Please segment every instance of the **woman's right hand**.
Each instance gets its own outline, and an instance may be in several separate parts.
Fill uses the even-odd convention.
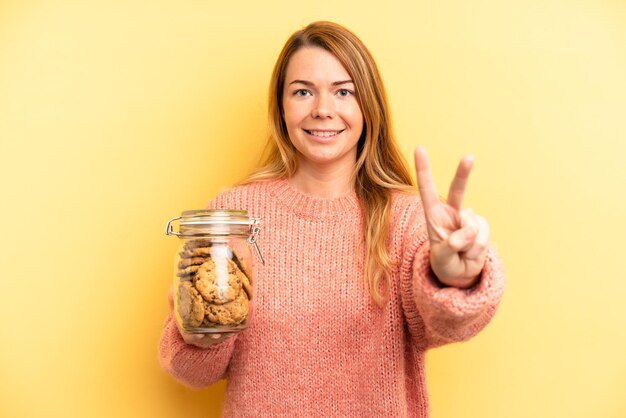
[[[216,344],[218,344],[232,337],[234,334],[230,333],[212,334],[199,334],[187,333],[179,326],[178,321],[174,321],[176,324],[179,332],[184,341],[188,344],[201,348],[206,349]],[[173,298],[173,286],[170,286],[168,293],[168,298],[170,310],[173,311],[174,307]]]

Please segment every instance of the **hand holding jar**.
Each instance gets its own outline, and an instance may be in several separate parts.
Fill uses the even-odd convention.
[[[204,334],[190,333],[186,332],[184,328],[179,325],[178,321],[176,322],[178,330],[181,336],[186,343],[201,348],[205,349],[222,342],[225,341],[235,334],[232,333],[218,334]],[[171,285],[168,294],[168,298],[170,309],[174,310],[173,289]]]

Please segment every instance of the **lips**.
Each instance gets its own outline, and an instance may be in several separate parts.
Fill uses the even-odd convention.
[[[339,134],[345,130],[346,129],[336,130],[310,130],[304,129],[305,132],[311,135],[317,136],[318,137],[327,138],[335,136]]]

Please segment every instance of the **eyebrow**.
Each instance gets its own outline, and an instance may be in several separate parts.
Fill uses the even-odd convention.
[[[308,86],[314,86],[314,83],[310,81],[297,79],[288,84],[290,85],[295,84],[302,84]],[[350,83],[354,84],[352,80],[344,80],[340,81],[336,81],[330,84],[333,86],[336,86],[344,84]]]

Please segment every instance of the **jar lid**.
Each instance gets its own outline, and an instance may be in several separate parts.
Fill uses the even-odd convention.
[[[251,228],[258,224],[259,220],[255,218],[249,217],[247,211],[243,210],[217,209],[205,209],[201,210],[190,210],[182,212],[181,216],[176,217],[169,220],[166,226],[166,235],[187,236],[194,236],[207,234],[211,235],[215,234],[222,235],[229,234],[246,235],[253,232],[256,228]],[[174,231],[172,223],[179,220],[179,232]]]
[[[253,244],[259,258],[264,265],[265,263],[256,240],[257,236],[261,230],[258,225],[260,221],[258,218],[249,217],[247,211],[243,210],[219,209],[205,209],[201,210],[193,210],[183,211],[181,215],[171,219],[167,222],[166,229],[166,235],[175,235],[182,238],[209,236],[240,236],[247,237],[250,244]],[[173,222],[179,220],[179,232],[174,231]]]
[[[202,210],[193,210],[183,211],[180,218],[180,226],[203,225],[227,224],[236,225],[253,225],[259,222],[258,220],[249,217],[247,211],[243,210],[217,209],[206,209]]]

